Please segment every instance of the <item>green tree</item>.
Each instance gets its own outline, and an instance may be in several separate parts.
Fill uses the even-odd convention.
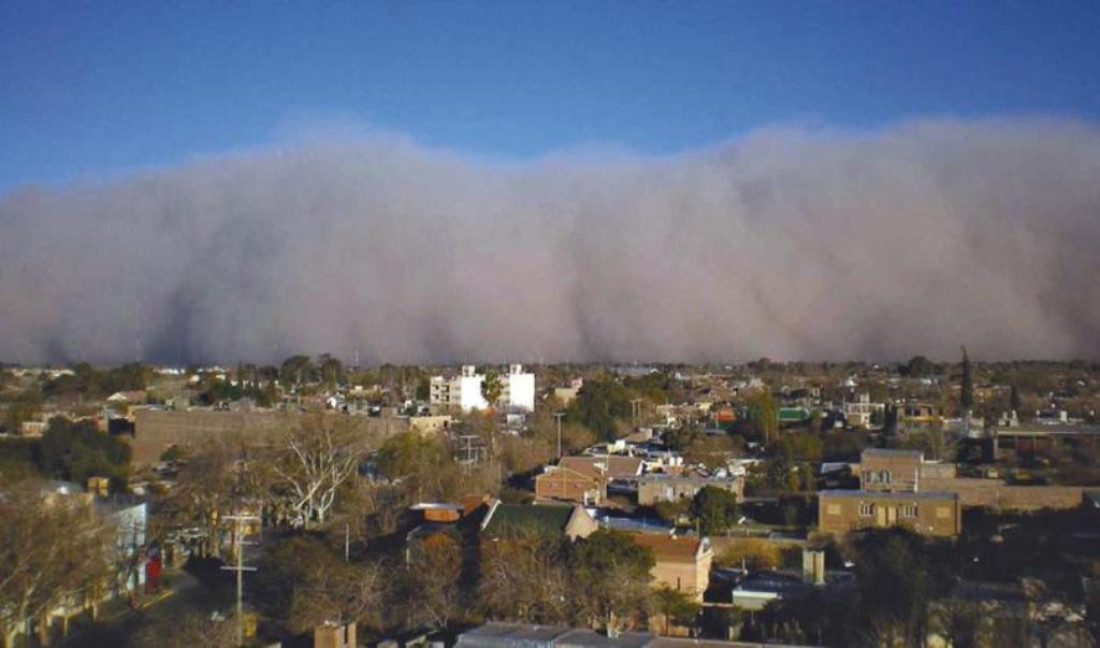
[[[577,600],[582,617],[593,617],[599,619],[604,628],[610,630],[621,630],[628,621],[647,608],[650,601],[650,584],[654,558],[651,550],[634,543],[627,534],[615,530],[601,529],[575,545],[571,556]]]
[[[570,420],[577,421],[591,430],[602,440],[612,440],[616,438],[618,428],[617,421],[628,418],[630,414],[629,392],[612,378],[595,378],[586,381],[579,391],[577,397],[569,407],[568,414]]]
[[[960,401],[961,406],[965,413],[972,409],[974,404],[973,385],[971,370],[971,365],[965,345],[962,349],[962,371]]]
[[[340,360],[325,352],[319,358],[319,368],[322,380],[330,389],[336,387],[343,379],[343,366]]]
[[[1010,392],[1010,408],[1011,410],[1019,413],[1022,409],[1022,400],[1019,388],[1016,384],[1012,384]]]
[[[778,413],[778,408],[772,396],[770,389],[766,388],[750,399],[750,414],[752,427],[758,438],[764,441],[765,445],[769,445],[776,434],[779,426]]]
[[[670,625],[693,628],[703,607],[686,593],[672,588],[667,585],[663,585],[654,592],[654,608],[661,616],[664,623],[664,633],[669,635]]]
[[[12,402],[8,404],[5,414],[4,426],[10,433],[19,434],[23,423],[32,419],[42,411],[42,396],[36,389],[30,389],[23,392]]]
[[[856,593],[851,609],[857,611],[857,622],[855,626],[859,635],[856,643],[872,646],[918,645],[926,630],[928,619],[928,605],[931,598],[933,578],[928,551],[922,538],[903,528],[870,531],[855,543]]]
[[[732,526],[736,525],[740,512],[736,495],[726,490],[708,485],[698,491],[692,501],[691,512],[694,519],[698,521],[701,533],[708,535],[716,535],[724,532]]]
[[[486,373],[481,386],[482,395],[487,402],[489,408],[494,408],[503,393],[503,383],[500,375],[492,371]]]
[[[906,365],[905,372],[909,377],[924,377],[932,375],[935,371],[935,365],[927,357],[918,355],[910,359]]]
[[[312,380],[314,369],[313,363],[308,356],[302,355],[296,355],[284,360],[279,369],[279,376],[281,381],[285,384],[291,384],[299,386]]]
[[[54,417],[50,422],[40,442],[40,467],[43,472],[57,478],[84,484],[89,476],[105,476],[111,478],[112,487],[119,488],[127,479],[132,448],[125,442],[98,431],[93,423],[86,421],[72,422],[62,417]]]

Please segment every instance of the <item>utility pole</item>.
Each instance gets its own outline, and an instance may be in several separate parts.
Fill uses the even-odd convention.
[[[232,566],[222,566],[221,570],[236,571],[237,594],[236,603],[237,629],[237,646],[244,646],[243,586],[243,572],[248,571],[256,571],[256,567],[243,566],[243,553],[245,544],[243,540],[243,522],[248,521],[259,521],[260,517],[253,515],[231,515],[222,517],[223,519],[235,521],[234,540],[236,555],[236,564]]]
[[[564,412],[555,412],[554,414],[557,424],[557,455],[559,459],[562,457],[562,420],[566,413]]]
[[[640,413],[640,406],[644,399],[637,398],[630,401],[632,408],[632,419],[633,427],[636,429],[638,425],[638,420]]]

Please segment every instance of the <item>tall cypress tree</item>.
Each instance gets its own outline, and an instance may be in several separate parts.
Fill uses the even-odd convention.
[[[961,406],[963,410],[970,410],[973,406],[973,388],[971,372],[971,367],[966,348],[962,346],[962,373],[961,396]]]

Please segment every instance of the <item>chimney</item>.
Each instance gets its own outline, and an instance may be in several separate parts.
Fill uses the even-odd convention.
[[[802,557],[803,575],[803,581],[816,586],[825,584],[825,552],[821,550],[804,549]]]

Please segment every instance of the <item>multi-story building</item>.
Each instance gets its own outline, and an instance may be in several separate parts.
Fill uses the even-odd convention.
[[[704,537],[676,537],[665,534],[643,533],[635,533],[630,536],[636,545],[648,548],[652,551],[655,563],[652,569],[653,584],[658,587],[664,585],[674,590],[683,592],[698,602],[702,602],[704,593],[709,585],[709,576],[713,555],[709,539]]]
[[[508,409],[516,410],[533,411],[535,406],[535,377],[533,373],[524,373],[522,365],[514,364],[509,366],[509,371],[502,381],[503,387],[501,400]]]
[[[923,452],[915,450],[903,450],[872,448],[866,448],[861,452],[860,477],[861,489],[868,491],[891,492],[917,492],[919,488],[921,468],[924,461]]]
[[[464,412],[487,408],[488,404],[483,395],[482,388],[485,376],[478,373],[473,365],[464,365],[459,375],[454,377],[435,376],[430,379],[430,385],[429,398],[430,404],[435,405],[460,409]]]
[[[841,533],[866,529],[902,526],[924,535],[940,537],[953,537],[958,535],[961,529],[961,511],[958,494],[954,493],[930,492],[890,492],[835,490],[819,492],[819,529],[824,532]]]
[[[460,409],[464,412],[489,408],[489,404],[483,395],[483,386],[486,376],[478,372],[473,365],[465,365],[458,376],[451,377],[435,376],[430,379],[429,402],[433,405]],[[501,396],[494,406],[500,406],[510,410],[533,411],[535,402],[535,374],[523,372],[522,365],[515,364],[509,366],[508,373],[500,377],[501,385]]]
[[[943,537],[953,537],[959,533],[961,522],[960,498],[955,492],[925,492],[921,490],[922,476],[926,474],[937,476],[942,472],[940,464],[925,462],[922,451],[872,448],[866,448],[861,452],[860,473],[860,490],[828,490],[819,492],[819,529],[826,532],[846,532],[863,529],[902,526],[921,534]]]
[[[871,401],[869,393],[863,392],[856,396],[854,400],[845,402],[843,406],[843,412],[849,425],[866,429],[880,426],[884,419],[885,403],[875,403]]]

